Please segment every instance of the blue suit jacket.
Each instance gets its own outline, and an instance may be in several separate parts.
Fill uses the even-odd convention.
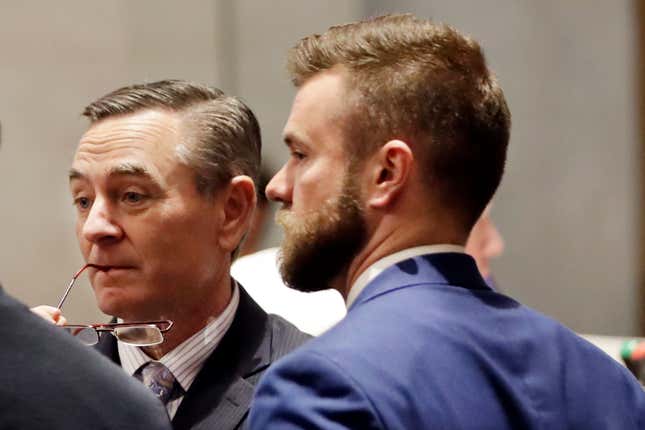
[[[251,429],[496,429],[645,429],[645,393],[630,373],[604,353],[555,321],[491,290],[480,276],[472,259],[465,254],[445,253],[415,257],[390,267],[369,284],[358,297],[343,321],[322,336],[309,342],[274,365],[261,381],[252,406],[250,421]]]

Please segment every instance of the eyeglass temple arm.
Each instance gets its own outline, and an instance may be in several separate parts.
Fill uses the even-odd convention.
[[[58,309],[62,309],[62,306],[66,299],[74,284],[76,280],[85,269],[89,267],[94,265],[90,264],[86,264],[81,268],[80,268],[72,278],[68,286],[60,300],[57,306]]]

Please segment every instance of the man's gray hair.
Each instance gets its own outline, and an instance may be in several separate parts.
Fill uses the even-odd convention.
[[[235,175],[248,175],[257,183],[261,158],[261,140],[259,124],[251,109],[238,98],[226,95],[220,89],[180,80],[164,80],[156,82],[127,86],[116,90],[91,103],[84,109],[82,114],[90,119],[92,124],[106,118],[135,113],[146,110],[157,110],[174,112],[180,115],[183,132],[183,139],[176,149],[179,160],[195,170],[197,189],[205,194],[228,182]]]

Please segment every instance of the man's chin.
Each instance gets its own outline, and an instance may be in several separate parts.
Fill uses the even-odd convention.
[[[137,315],[142,314],[141,309],[145,305],[145,301],[131,297],[122,289],[106,287],[94,288],[97,305],[100,311],[105,314],[126,320],[138,320]]]
[[[280,273],[284,283],[290,288],[299,291],[307,293],[316,292],[336,288],[335,281],[341,279],[345,274],[345,269],[351,257],[347,256],[345,262],[336,261],[329,264],[325,261],[324,257],[319,259],[305,259],[288,262],[284,262],[280,267]]]
[[[115,317],[120,318],[125,320],[131,318],[126,318],[132,313],[128,306],[124,306],[124,304],[114,300],[98,299],[97,297],[97,305],[100,311],[104,314]]]

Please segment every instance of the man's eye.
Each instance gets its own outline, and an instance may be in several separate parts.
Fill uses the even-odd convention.
[[[292,157],[297,159],[300,160],[304,159],[305,158],[305,154],[301,152],[297,151],[292,151],[291,154]]]
[[[89,198],[85,197],[79,197],[74,199],[74,204],[78,209],[83,210],[89,209],[91,205],[91,202]]]
[[[131,191],[129,192],[125,192],[123,196],[123,201],[130,204],[134,204],[139,203],[144,200],[145,196],[143,194],[136,192]]]

